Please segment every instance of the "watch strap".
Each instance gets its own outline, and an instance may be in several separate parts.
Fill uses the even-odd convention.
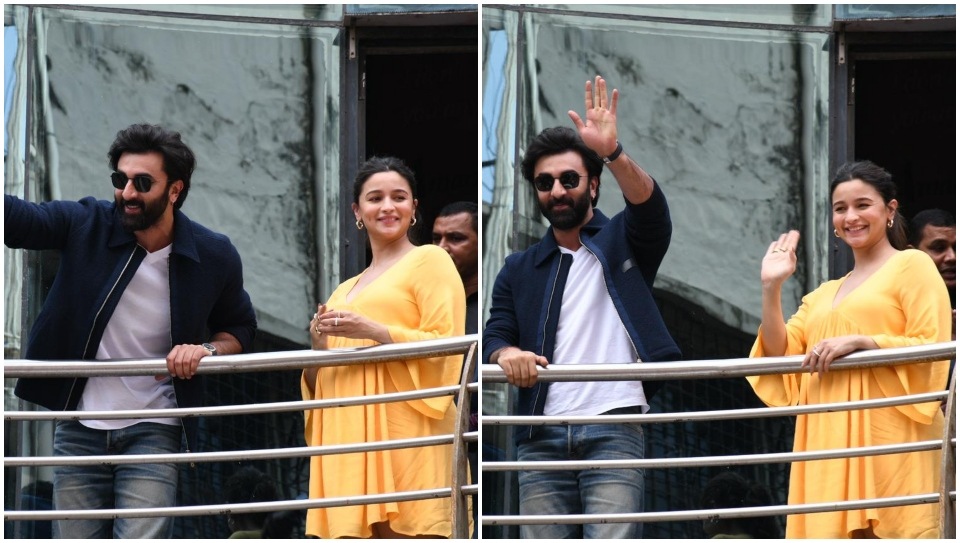
[[[617,146],[614,152],[608,156],[603,158],[604,163],[608,164],[614,161],[623,153],[623,147],[619,140],[617,142]]]

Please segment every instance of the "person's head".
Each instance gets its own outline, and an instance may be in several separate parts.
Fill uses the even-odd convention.
[[[700,509],[721,509],[745,507],[756,507],[773,505],[773,499],[768,489],[762,485],[753,483],[733,471],[724,471],[709,480],[701,492]],[[782,538],[779,526],[774,516],[759,516],[757,517],[731,518],[723,519],[716,518],[708,519],[703,522],[703,530],[711,537],[721,534],[749,534],[754,538]]]
[[[940,209],[928,209],[917,213],[910,222],[909,237],[910,246],[925,252],[933,259],[948,288],[955,288],[956,238],[955,216],[948,211]]]
[[[439,246],[449,253],[461,277],[465,281],[477,275],[478,255],[478,206],[476,202],[461,201],[448,204],[441,209],[433,224],[432,239],[434,244]]]
[[[143,230],[150,227],[166,214],[182,206],[188,194],[192,174],[196,164],[194,153],[182,141],[179,133],[167,130],[157,125],[135,124],[118,132],[108,152],[109,164],[112,169],[111,180],[115,188],[115,198],[122,223],[129,231]]]
[[[408,235],[411,228],[417,221],[416,179],[413,172],[401,159],[393,157],[373,157],[361,164],[354,182],[354,195],[352,207],[358,228],[366,228],[371,239],[376,238],[389,240]]]
[[[586,146],[574,130],[566,127],[546,128],[536,136],[526,149],[521,166],[522,176],[533,185],[537,193],[539,209],[555,229],[568,230],[580,227],[592,217],[592,209],[599,197],[600,178],[603,168],[603,160]]]
[[[899,203],[896,199],[896,186],[890,173],[881,167],[869,161],[848,162],[839,168],[830,186],[831,201],[834,233],[854,250],[869,248],[880,242],[887,242],[897,250],[905,249],[907,244],[904,220],[898,210]]]
[[[225,482],[224,490],[226,497],[226,503],[236,504],[275,501],[279,499],[277,488],[271,477],[252,466],[246,466],[233,473]],[[263,512],[261,513],[228,514],[228,524],[231,531],[250,530],[261,530],[270,513]]]

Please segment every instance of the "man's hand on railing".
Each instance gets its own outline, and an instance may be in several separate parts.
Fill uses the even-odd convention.
[[[174,346],[166,358],[168,371],[170,376],[185,379],[191,379],[196,372],[202,358],[211,354],[203,345],[195,345],[185,344]],[[154,378],[158,380],[166,379],[167,375],[158,375]]]
[[[504,370],[508,383],[520,387],[531,387],[538,381],[538,365],[545,368],[549,365],[546,357],[527,351],[523,351],[516,347],[506,347],[494,353],[493,357],[498,365]]]

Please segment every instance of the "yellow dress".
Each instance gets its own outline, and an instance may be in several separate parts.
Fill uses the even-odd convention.
[[[437,246],[418,246],[347,301],[346,297],[361,275],[343,282],[327,300],[327,309],[354,311],[387,326],[394,343],[464,335],[465,297],[462,282],[449,255]],[[449,487],[452,482],[452,444],[385,451],[315,456],[311,458],[309,498],[330,498]],[[358,443],[453,433],[456,409],[451,396],[443,397],[384,404],[312,410],[305,411],[305,441],[310,446]],[[463,355],[326,368],[319,369],[313,394],[302,377],[301,384],[304,400],[325,399],[417,390],[459,383]],[[386,520],[397,533],[450,536],[452,531],[450,498],[363,505],[308,510],[306,533],[321,538],[372,537],[372,525]],[[375,345],[374,341],[328,336],[328,349]]]
[[[930,257],[917,250],[904,250],[895,255],[833,308],[833,300],[845,278],[826,282],[802,299],[801,308],[787,321],[787,355],[805,354],[823,338],[860,334],[870,336],[882,349],[951,341],[951,309],[947,290]],[[911,495],[938,492],[940,481],[940,451],[923,452],[792,463],[788,501],[790,505]],[[789,406],[881,398],[945,390],[947,383],[949,360],[858,370],[830,371],[822,379],[811,373],[747,377],[759,398],[769,406]],[[797,416],[794,452],[879,445],[942,439],[944,422],[939,401],[921,404]],[[830,512],[788,516],[786,538],[848,538],[851,531],[872,526],[875,534],[882,538],[938,538],[938,504]],[[751,352],[751,357],[764,356],[759,336]]]

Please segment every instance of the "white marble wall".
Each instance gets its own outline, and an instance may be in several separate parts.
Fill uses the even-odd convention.
[[[792,37],[737,30],[681,29],[636,23],[622,28],[606,20],[594,28],[547,23],[535,27],[539,127],[573,124],[566,113],[571,108],[584,115],[584,82],[599,73],[611,87],[619,88],[618,131],[625,150],[659,182],[669,201],[674,227],[673,238],[656,285],[695,302],[729,325],[755,334],[760,312],[759,263],[769,243],[781,232],[794,227],[804,232],[811,212],[803,195],[817,182],[811,178],[826,161],[825,144],[811,152],[811,140],[826,141],[826,124],[816,126],[826,104],[808,97],[825,83],[808,67],[822,61],[817,46]],[[821,265],[826,266],[825,241],[819,239],[809,247],[818,262],[802,261],[795,279],[785,284],[784,309],[787,316],[796,308],[809,276],[822,277]],[[623,208],[623,200],[609,171],[602,178],[599,208],[609,216]]]
[[[106,153],[117,131],[133,123],[160,124],[179,131],[197,155],[198,164],[183,211],[194,220],[229,236],[243,257],[245,285],[255,305],[262,330],[299,342],[307,342],[306,323],[316,300],[329,294],[339,251],[336,226],[338,208],[337,141],[316,126],[336,125],[338,96],[327,96],[339,76],[330,48],[336,29],[325,29],[326,39],[308,40],[291,32],[204,23],[127,22],[116,24],[58,19],[49,20],[45,39],[49,62],[49,123],[55,155],[48,155],[62,199],[78,199],[89,194],[104,199],[113,199]]]

